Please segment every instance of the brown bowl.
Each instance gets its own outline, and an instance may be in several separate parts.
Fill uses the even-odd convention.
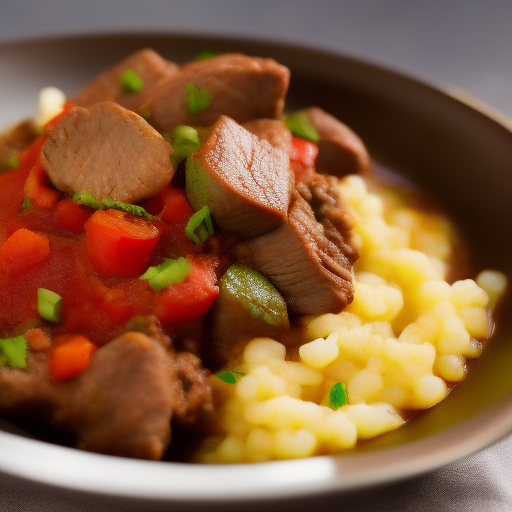
[[[238,51],[253,55],[269,56],[290,67],[292,78],[287,106],[291,110],[300,106],[319,105],[340,118],[361,135],[375,161],[415,182],[453,218],[466,237],[478,267],[498,269],[512,279],[512,199],[512,123],[459,92],[446,87],[437,88],[367,63],[331,54],[277,44],[181,36],[113,35],[25,42],[0,47],[0,127],[35,113],[37,92],[44,86],[55,85],[72,95],[95,74],[138,48],[151,47],[172,60],[184,63],[201,50]],[[338,455],[299,460],[228,466],[216,466],[140,461],[87,453],[25,437],[7,422],[0,423],[0,470],[7,474],[73,491],[158,502],[221,502],[281,498],[353,489],[389,482],[424,473],[478,451],[512,432],[512,337],[510,316],[500,315],[495,335],[484,353],[471,367],[468,377],[439,405],[414,417],[405,426]],[[511,304],[507,299],[501,313]]]

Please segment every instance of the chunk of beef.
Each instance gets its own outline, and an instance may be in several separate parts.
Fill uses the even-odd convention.
[[[260,139],[266,140],[273,146],[287,154],[289,154],[292,140],[292,134],[282,121],[274,119],[256,119],[243,124],[243,127],[255,135]]]
[[[279,224],[286,218],[294,179],[289,169],[289,158],[285,153],[273,147],[265,140],[260,140],[227,116],[222,116],[215,125],[209,139],[193,154],[187,159],[186,170],[186,191],[188,199],[196,211],[207,204],[211,213],[218,225],[227,231],[244,236],[250,236],[263,233],[270,230]]]
[[[313,210],[304,198],[296,193],[286,222],[270,232],[240,243],[236,247],[236,254],[242,262],[257,270],[270,279],[282,294],[290,311],[300,314],[318,314],[339,312],[353,300],[352,266],[349,259],[326,235],[323,225],[316,220]]]
[[[174,365],[178,380],[174,388],[174,402],[173,411],[175,420],[182,424],[189,426],[197,425],[199,420],[204,420],[211,419],[213,412],[213,400],[212,391],[206,380],[209,373],[201,366],[201,360],[196,356],[189,352],[181,352],[176,355]]]
[[[151,99],[141,108],[141,112],[148,113],[150,122],[161,132],[168,132],[178,125],[210,126],[223,114],[231,117],[240,123],[259,118],[276,118],[281,115],[289,82],[290,73],[288,69],[271,59],[250,57],[240,54],[226,54],[215,58],[193,62],[184,66],[180,72],[166,79],[153,94]],[[191,84],[200,89],[206,89],[211,96],[209,104],[205,109],[195,113],[190,113],[187,98],[187,84]]]
[[[99,75],[71,100],[77,105],[84,107],[90,107],[98,103],[109,101],[113,101],[130,110],[137,111],[148,101],[161,82],[179,71],[179,65],[164,59],[153,50],[149,49],[143,49],[129,56],[112,68]],[[121,80],[122,75],[129,69],[135,72],[143,80],[143,88],[138,92],[128,92],[122,87]]]
[[[371,164],[367,150],[358,135],[347,126],[331,115],[317,107],[310,107],[303,111],[312,125],[317,131],[320,137],[318,144],[319,152],[315,164],[316,171],[320,173],[339,177],[348,174],[370,172]]]
[[[86,371],[81,377],[66,411],[67,420],[71,423],[79,436],[81,445],[88,450],[109,454],[156,460],[161,458],[170,440],[171,434],[170,424],[174,402],[173,386],[177,378],[171,358],[161,344],[141,333],[129,332],[117,338],[98,350]]]
[[[352,224],[349,216],[346,210],[341,203],[338,179],[332,176],[327,176],[316,173],[312,173],[307,182],[300,182],[296,184],[296,189],[299,193],[310,205],[314,213],[316,220],[321,223],[324,229],[325,236],[340,249],[352,265],[358,258],[358,251],[353,247],[351,230]]]
[[[130,203],[135,203],[151,197],[169,183],[174,173],[170,158],[172,147],[146,121],[136,114],[112,102],[106,102],[95,105],[89,110],[76,107],[60,120],[51,131],[41,153],[41,163],[56,188],[70,194],[82,190],[86,190],[98,198],[108,197]]]
[[[50,380],[46,355],[42,353],[29,354],[27,358],[27,368],[23,370],[11,368],[6,366],[0,367],[0,411],[12,414],[18,414],[24,416],[45,413],[51,415],[53,411],[62,400],[68,389],[58,387]]]
[[[36,138],[37,134],[31,121],[24,121],[15,126],[7,132],[0,134],[0,172],[1,172],[11,167],[9,160],[10,160],[11,156],[16,155],[28,147]]]

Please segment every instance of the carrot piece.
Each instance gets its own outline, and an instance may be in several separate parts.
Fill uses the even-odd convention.
[[[27,331],[24,335],[27,341],[29,348],[34,351],[40,351],[48,349],[51,345],[51,340],[49,336],[40,328],[32,328]]]
[[[152,252],[156,246],[161,235],[160,230],[153,224],[141,218],[116,210],[97,210],[86,223],[86,254],[97,272],[106,276],[112,276],[131,277],[139,275],[149,259]]]
[[[60,119],[66,115],[72,108],[76,106],[73,102],[69,101],[66,101],[60,113],[58,114],[49,121],[44,127],[46,131],[50,131],[57,123]]]
[[[316,158],[318,155],[318,146],[315,144],[306,140],[297,137],[293,137],[290,150],[290,161],[297,161],[308,167],[314,167]]]
[[[94,353],[97,349],[97,346],[85,337],[81,335],[73,335],[66,341],[54,349],[50,358],[50,375],[54,381],[61,381],[70,379],[78,376],[86,369],[90,362]]]
[[[14,232],[4,243],[0,248],[0,264],[9,272],[18,274],[29,270],[47,258],[50,253],[49,241],[44,237],[24,228],[21,228]]]
[[[55,205],[59,199],[60,193],[59,191],[52,189],[48,186],[49,180],[46,172],[38,159],[32,168],[25,184],[24,190],[26,197],[39,207],[45,208],[49,208]]]
[[[160,321],[169,325],[174,325],[199,319],[208,311],[219,294],[219,289],[216,283],[216,276],[213,266],[205,260],[188,256],[187,259],[192,265],[190,272],[186,279],[181,283],[174,284],[167,287],[158,294],[155,299],[155,314]]]
[[[91,215],[91,210],[84,206],[80,205],[69,199],[65,199],[58,202],[56,206],[56,211],[55,218],[57,226],[61,229],[69,231],[76,234],[82,234],[85,230],[85,224]]]

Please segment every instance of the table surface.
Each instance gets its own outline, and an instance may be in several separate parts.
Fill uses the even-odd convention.
[[[512,29],[512,2],[508,0],[431,0],[427,2],[404,0],[259,0],[255,2],[240,0],[88,0],[84,2],[69,0],[0,0],[0,44],[34,37],[109,32],[167,32],[233,36],[298,44],[348,55],[383,65],[414,77],[434,83],[451,85],[464,90],[512,119]],[[370,491],[322,497],[320,502],[310,498],[293,504],[279,504],[279,510],[326,510],[379,511],[395,510],[420,512],[434,510],[476,512],[512,511],[512,436],[478,454],[424,476]],[[0,512],[83,512],[87,511],[124,512],[148,510],[131,504],[108,503],[84,496],[70,496],[53,489],[30,487],[6,475],[0,475]],[[243,506],[247,510],[258,510],[258,507]]]

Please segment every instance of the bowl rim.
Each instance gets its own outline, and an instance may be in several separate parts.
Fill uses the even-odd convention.
[[[320,456],[304,459],[228,465],[207,464],[203,465],[136,460],[86,452],[21,436],[0,430],[0,471],[4,473],[27,481],[74,491],[110,497],[139,499],[150,502],[205,502],[248,501],[309,496],[329,491],[345,491],[394,482],[426,473],[473,454],[497,442],[512,432],[512,395],[468,420],[425,438],[397,446],[368,452]],[[119,31],[44,37],[28,38],[0,43],[0,50],[46,42],[85,41],[100,38],[115,38],[131,36],[143,38],[173,38],[215,41],[226,44],[249,44],[263,48],[276,48],[326,57],[343,62],[352,62],[378,73],[384,73],[417,88],[421,88],[432,94],[440,94],[466,106],[498,124],[507,131],[512,143],[512,119],[462,89],[421,77],[416,77],[367,60],[336,52],[283,42],[211,35],[195,35],[172,32],[155,32]],[[466,434],[463,438],[459,435],[463,427]],[[392,460],[399,460],[400,464],[393,464]],[[472,433],[467,435],[468,425]],[[212,468],[216,475],[212,479]]]

